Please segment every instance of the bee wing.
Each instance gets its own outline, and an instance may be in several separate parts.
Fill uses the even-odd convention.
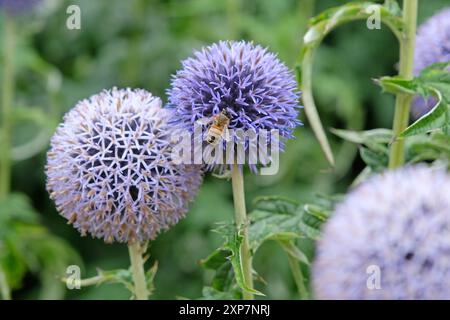
[[[229,141],[231,140],[231,136],[229,131],[228,128],[225,128],[222,133],[222,137],[225,141]]]
[[[205,125],[207,125],[212,122],[211,118],[205,117],[201,118],[196,121],[198,124]]]

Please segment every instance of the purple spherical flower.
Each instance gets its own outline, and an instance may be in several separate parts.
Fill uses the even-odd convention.
[[[203,119],[211,119],[224,112],[228,116],[229,141],[235,144],[244,144],[246,152],[255,141],[250,137],[257,137],[264,131],[276,130],[280,138],[278,147],[283,149],[283,138],[292,138],[293,129],[301,123],[297,120],[299,95],[296,90],[297,85],[293,75],[283,63],[278,59],[276,55],[257,45],[243,41],[222,41],[204,48],[200,51],[195,52],[193,57],[187,59],[182,62],[183,68],[177,72],[172,81],[171,87],[168,91],[169,101],[169,107],[176,109],[176,122],[182,129],[193,133],[195,121]],[[218,146],[226,147],[227,143],[226,139],[222,139]],[[240,133],[251,133],[245,136]],[[267,145],[272,140],[267,139]]]
[[[440,62],[450,62],[450,8],[446,8],[435,14],[419,27],[416,40],[414,63],[414,72],[417,77],[423,69],[432,64]],[[415,119],[419,118],[431,110],[431,108],[436,104],[436,99],[430,98],[416,97],[413,102],[412,107],[412,115]]]
[[[320,299],[450,299],[450,178],[445,171],[418,165],[384,173],[369,180],[350,193],[344,202],[339,205],[324,229],[323,236],[318,245],[316,259],[313,266],[313,281],[316,297]]]
[[[9,13],[14,15],[26,12],[31,10],[39,4],[42,0],[0,0],[0,9],[3,9]]]
[[[188,204],[193,198],[201,184],[202,174],[198,166],[186,165],[176,165],[171,159],[172,145],[168,120],[172,111],[161,108],[161,100],[145,90],[119,89],[114,88],[102,92],[79,102],[65,117],[52,139],[46,168],[47,180],[47,188],[60,213],[84,235],[88,233],[97,238],[102,238],[107,242],[123,242],[144,241],[155,238],[160,231],[166,229],[175,223],[186,214]]]
[[[417,74],[426,67],[434,63],[441,62],[446,62],[450,61],[450,8],[447,8],[440,11],[431,17],[419,27],[416,40],[414,67],[415,74]]]

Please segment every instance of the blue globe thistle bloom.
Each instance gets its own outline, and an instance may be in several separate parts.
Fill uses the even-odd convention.
[[[31,10],[39,4],[42,0],[0,0],[0,9],[3,9],[9,13],[15,15],[26,12]]]
[[[171,158],[172,144],[169,133],[168,121],[171,111],[161,108],[161,100],[145,90],[119,89],[114,88],[102,92],[79,102],[65,117],[51,141],[51,148],[47,155],[47,188],[59,211],[83,235],[89,233],[94,237],[103,239],[107,242],[141,242],[155,238],[160,231],[170,227],[186,214],[188,203],[193,199],[202,181],[202,174],[199,166],[187,165],[175,165]]]
[[[414,63],[414,72],[417,77],[423,69],[432,64],[440,62],[446,62],[450,61],[450,8],[447,8],[440,11],[431,17],[419,27],[416,40]],[[412,114],[413,118],[417,119],[429,112],[436,102],[434,98],[415,97],[412,106]]]
[[[257,135],[263,130],[278,130],[280,139],[278,148],[282,149],[284,139],[293,137],[293,129],[301,123],[297,120],[299,94],[296,90],[297,86],[293,75],[283,63],[278,59],[276,55],[257,45],[243,41],[221,41],[194,53],[194,56],[183,61],[181,69],[173,76],[171,87],[168,91],[169,101],[168,107],[175,109],[175,123],[188,132],[193,132],[195,122],[201,119],[213,117],[225,111],[229,118],[230,140],[236,144],[244,144],[247,152],[252,142],[233,131],[240,130],[253,132]],[[224,138],[219,145],[225,148],[227,143]],[[216,167],[214,163],[208,169]],[[257,167],[251,164],[252,170]],[[271,141],[269,136],[267,143]]]
[[[323,231],[323,238],[319,241],[313,269],[313,284],[317,299],[450,299],[450,178],[445,171],[421,166],[415,166],[388,172],[372,178],[355,189],[347,197],[336,209]]]

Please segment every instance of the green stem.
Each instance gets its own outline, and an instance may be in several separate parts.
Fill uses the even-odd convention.
[[[307,30],[309,21],[310,19],[314,14],[315,4],[316,0],[301,0],[299,3],[299,12],[300,22],[299,31],[300,39],[304,39],[303,38]],[[299,51],[300,53],[303,45],[303,41],[300,41],[300,49]]]
[[[232,185],[234,202],[235,212],[235,219],[238,232],[243,237],[243,241],[240,250],[241,259],[245,283],[248,288],[253,289],[252,262],[252,258],[249,246],[247,221],[245,199],[243,173],[237,164],[234,164],[232,171]],[[243,290],[243,298],[246,300],[251,300],[254,298],[252,293]]]
[[[8,284],[6,276],[3,270],[3,269],[0,268],[0,294],[3,300],[11,300],[11,291]]]
[[[289,264],[294,280],[296,284],[299,296],[301,300],[305,300],[308,299],[308,295],[307,290],[304,283],[304,279],[298,261],[292,255],[288,254],[288,258]]]
[[[302,100],[305,106],[304,110],[311,127],[317,138],[328,161],[333,168],[335,165],[335,160],[323,126],[315,104],[312,87],[312,70],[314,54],[314,49],[305,51],[303,56],[301,82],[299,80],[299,85],[302,92]]]
[[[321,19],[313,25],[310,28],[303,39],[302,49],[298,58],[296,69],[299,88],[302,93],[302,99],[305,113],[312,129],[328,161],[332,167],[336,166],[333,154],[322,124],[314,101],[312,89],[312,79],[313,63],[315,51],[326,36],[337,27],[349,22],[363,19],[367,19],[371,15],[364,9],[367,4],[360,2],[354,2],[350,8],[344,9],[344,13],[347,10],[349,14],[343,14],[335,15],[333,23],[327,19]],[[404,23],[399,17],[391,15],[381,4],[376,6],[385,13],[382,16],[382,22],[387,25],[394,34],[400,40],[403,38],[402,31]],[[351,12],[356,9],[357,13]],[[417,4],[417,0],[414,0]]]
[[[404,0],[403,16],[404,24],[404,31],[402,36],[400,39],[400,51],[399,74],[400,77],[406,79],[412,79],[413,75],[415,37],[416,31],[418,4],[418,0]],[[392,169],[402,166],[405,161],[405,155],[404,148],[405,140],[396,138],[406,129],[409,121],[410,107],[413,96],[411,95],[403,93],[399,93],[396,97],[395,113],[393,126],[394,140],[391,146],[389,161],[389,168]]]
[[[94,285],[98,285],[110,280],[114,278],[110,277],[109,277],[102,275],[98,275],[96,276],[84,279],[79,280],[79,284],[81,287],[85,287]],[[64,277],[60,279],[62,282],[67,283],[68,280],[69,279]]]
[[[10,185],[10,171],[11,161],[10,156],[11,140],[11,111],[14,93],[14,70],[13,61],[15,41],[14,40],[14,26],[13,19],[5,13],[4,18],[4,33],[3,58],[2,91],[2,110],[1,108],[2,116],[1,131],[0,135],[1,141],[0,164],[0,199],[6,197],[9,191]]]
[[[307,52],[304,57],[300,54],[297,61],[297,65],[302,67],[303,73],[302,78],[304,79],[303,84],[298,78],[298,89],[303,91],[303,102],[308,105],[313,105],[313,108],[304,108],[313,130],[318,136],[318,140],[322,142],[322,146],[326,156],[331,165],[335,166],[333,155],[324,132],[324,129],[321,123],[314,100],[312,92],[312,80],[313,50],[311,52]],[[300,31],[301,38],[302,40],[307,30],[309,21],[314,14],[315,4],[315,0],[301,0],[299,5],[301,22]],[[300,41],[300,48],[299,52],[302,52],[303,48],[303,41]],[[302,58],[304,59],[302,64]]]
[[[131,269],[133,277],[135,296],[137,300],[148,300],[149,293],[147,287],[144,269],[143,250],[139,242],[135,241],[136,242],[128,244],[131,265]]]

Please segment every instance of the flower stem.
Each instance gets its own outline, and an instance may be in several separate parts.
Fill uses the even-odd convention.
[[[412,79],[413,75],[415,37],[416,31],[418,4],[418,0],[405,0],[403,10],[404,30],[401,38],[400,39],[400,51],[399,74],[400,77],[406,79]],[[407,127],[409,120],[410,107],[412,99],[412,95],[403,93],[399,93],[396,97],[395,113],[393,126],[394,140],[391,146],[389,161],[389,168],[392,169],[402,166],[405,162],[404,141],[403,139],[396,139]]]
[[[237,164],[234,164],[232,170],[232,184],[235,213],[235,220],[237,229],[239,233],[243,238],[242,244],[240,250],[241,259],[245,283],[248,288],[253,289],[252,262],[252,258],[249,246],[247,220],[245,200],[243,173]],[[251,300],[254,298],[252,293],[243,290],[243,298],[246,300]]]
[[[6,197],[9,191],[10,183],[10,171],[11,161],[10,156],[11,140],[11,111],[14,93],[14,68],[13,61],[15,41],[14,40],[14,27],[13,18],[6,14],[4,16],[3,70],[2,79],[2,95],[1,99],[2,103],[2,118],[0,138],[1,140],[0,165],[0,199]]]
[[[6,276],[6,275],[1,267],[0,270],[0,295],[2,299],[7,300],[11,300],[11,291],[8,284]]]
[[[137,300],[147,300],[149,295],[147,287],[144,269],[143,250],[141,246],[137,240],[133,243],[128,244],[131,266],[132,276],[133,274],[134,290],[135,296]]]
[[[299,5],[299,24],[300,22],[299,31],[299,38],[302,40],[307,30],[310,18],[314,16],[315,7],[316,3],[315,4],[316,0],[300,0]],[[300,49],[299,51],[300,53],[303,45],[303,41],[300,41]],[[300,65],[300,60],[299,63]]]
[[[301,300],[305,300],[308,299],[308,294],[304,283],[304,279],[298,262],[294,257],[289,254],[288,253],[288,258],[289,264],[295,283],[296,284],[298,293]]]
[[[329,143],[327,138],[316,107],[313,95],[312,86],[312,79],[314,50],[306,50],[302,57],[301,68],[303,74],[299,80],[299,88],[302,92],[302,100],[305,107],[305,113],[309,121],[311,127],[316,136],[325,155],[328,161],[333,168],[335,167],[335,160]]]

